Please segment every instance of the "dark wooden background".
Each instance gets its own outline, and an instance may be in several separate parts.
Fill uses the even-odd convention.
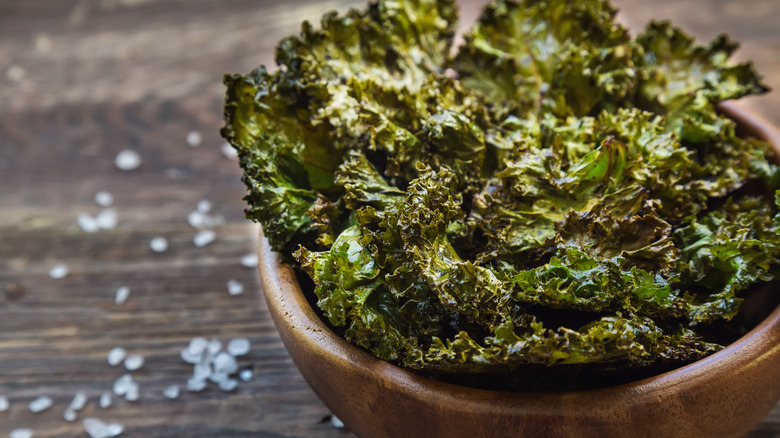
[[[243,219],[243,188],[237,163],[221,154],[222,73],[246,72],[260,63],[272,64],[272,49],[281,37],[297,32],[301,19],[317,19],[324,11],[362,4],[362,0],[290,0],[283,2],[239,0],[0,0],[0,392],[11,400],[11,408],[0,415],[0,437],[17,427],[33,427],[36,437],[85,437],[80,420],[87,415],[123,423],[126,437],[345,437],[324,420],[329,411],[316,399],[287,356],[262,301],[258,273],[239,264],[242,256],[255,250],[257,227]],[[769,85],[780,90],[780,3],[776,0],[615,0],[622,21],[637,30],[650,19],[672,19],[703,41],[725,31],[744,44],[737,59],[753,59]],[[164,399],[161,391],[170,384],[184,384],[192,369],[179,359],[179,352],[193,336],[216,337],[224,341],[237,336],[249,337],[254,349],[240,364],[254,368],[255,377],[228,395],[211,386],[202,393],[183,392],[178,400]],[[97,398],[125,371],[106,365],[106,353],[115,345],[146,356],[146,366],[134,374],[142,389],[139,402],[116,401],[107,411],[97,407]],[[215,228],[218,240],[203,249],[191,243],[196,231],[185,220],[200,199],[209,199],[226,221]],[[92,197],[99,190],[111,191],[119,220],[117,228],[86,235],[76,224],[77,214],[100,212]],[[780,93],[746,100],[747,104],[780,125]],[[119,172],[112,163],[117,151],[128,148],[138,151],[145,161],[136,172]],[[62,421],[63,410],[78,390],[88,391],[90,402],[74,424]],[[780,406],[751,432],[751,437],[780,437]],[[51,395],[56,405],[43,413],[31,414],[26,404],[39,395]],[[463,22],[472,23],[484,1],[462,1]],[[169,252],[155,255],[147,245],[157,235],[169,238]],[[70,265],[70,274],[60,281],[48,277],[49,268],[62,261]],[[123,283],[131,286],[131,296],[123,306],[114,305],[114,290]],[[229,296],[225,283],[234,277],[247,288],[242,295]],[[204,141],[198,149],[186,146],[185,137],[190,130],[201,132]]]

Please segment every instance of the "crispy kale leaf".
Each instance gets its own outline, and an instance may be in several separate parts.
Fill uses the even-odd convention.
[[[767,159],[768,144],[737,136],[735,123],[717,113],[717,102],[767,91],[750,64],[732,65],[727,60],[737,46],[723,36],[703,47],[669,23],[653,23],[634,40],[614,19],[616,11],[603,0],[499,0],[488,6],[455,55],[452,47],[457,15],[453,0],[380,0],[363,10],[325,14],[318,29],[304,22],[300,35],[282,40],[276,51],[277,71],[259,67],[246,75],[227,76],[224,135],[238,151],[248,192],[246,216],[261,223],[271,245],[312,278],[319,307],[331,324],[344,328],[345,338],[377,356],[413,370],[444,373],[511,372],[525,366],[603,366],[604,371],[623,367],[674,366],[694,361],[723,347],[711,336],[717,321],[733,319],[747,290],[778,276],[780,249],[780,213],[772,198],[780,173]]]

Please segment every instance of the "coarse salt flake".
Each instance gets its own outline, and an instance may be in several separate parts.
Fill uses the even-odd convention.
[[[227,285],[227,289],[230,295],[238,295],[242,293],[243,293],[244,289],[243,285],[239,282],[236,280],[232,279],[228,281]]]
[[[76,411],[69,407],[64,410],[63,417],[63,419],[68,422],[72,422],[76,420],[77,416]]]
[[[234,338],[229,341],[226,348],[227,353],[232,356],[236,357],[245,355],[249,353],[250,349],[250,341],[246,338],[241,337],[237,338]]]
[[[213,242],[216,238],[216,233],[211,230],[202,230],[197,233],[193,239],[195,246],[200,248],[205,246]]]
[[[130,387],[132,387],[135,383],[131,375],[129,374],[125,374],[116,380],[113,385],[113,393],[119,396],[123,396],[126,395]]]
[[[112,397],[110,392],[104,392],[99,399],[99,407],[103,409],[107,409],[108,408],[112,405],[113,401]]]
[[[219,387],[222,391],[229,392],[235,390],[238,385],[238,381],[235,379],[226,379],[219,383]]]
[[[199,201],[195,210],[203,214],[206,214],[210,212],[212,208],[212,202],[206,199],[203,199]]]
[[[124,360],[127,355],[126,350],[121,347],[116,347],[109,351],[107,359],[110,366],[114,366],[118,365]]]
[[[67,276],[69,272],[69,265],[62,263],[56,265],[51,268],[49,272],[49,276],[54,279],[61,279]]]
[[[98,191],[94,196],[94,200],[97,205],[104,207],[110,207],[113,203],[113,195],[106,191]]]
[[[336,428],[341,429],[345,427],[344,423],[337,417],[336,416],[331,414],[331,424]]]
[[[187,135],[185,139],[186,144],[191,147],[196,147],[200,145],[202,141],[202,135],[197,131],[192,131],[187,134]]]
[[[130,149],[126,149],[121,151],[116,155],[115,160],[115,166],[120,170],[127,171],[131,171],[136,169],[140,166],[141,162],[141,156],[135,151]]]
[[[226,157],[230,159],[235,159],[238,155],[238,153],[236,149],[231,146],[229,142],[224,142],[220,147],[222,154]]]
[[[192,377],[190,377],[187,382],[186,386],[188,391],[193,392],[199,392],[205,389],[207,383],[205,379],[203,380],[195,379]]]
[[[4,412],[8,410],[10,406],[10,403],[7,397],[3,395],[0,395],[0,412]]]
[[[77,224],[84,232],[89,233],[93,233],[99,230],[97,223],[94,218],[90,215],[85,213],[80,213],[77,217]]]
[[[253,371],[250,369],[243,369],[239,374],[240,379],[246,382],[250,380],[253,376]]]
[[[84,408],[88,400],[87,394],[83,391],[78,391],[80,392],[76,393],[69,406],[73,411],[78,411]]]
[[[166,398],[171,399],[175,399],[179,397],[180,393],[180,389],[178,385],[171,385],[164,389],[163,394]]]
[[[124,427],[118,423],[112,423],[108,424],[94,417],[88,417],[83,420],[83,426],[90,438],[112,438],[120,435],[124,431]]]
[[[110,230],[116,228],[118,220],[117,212],[112,208],[106,208],[99,213],[95,218],[95,223],[98,228],[106,230]]]
[[[33,413],[38,413],[43,411],[51,407],[53,403],[52,399],[47,396],[41,396],[31,401],[28,406],[29,410]]]
[[[120,305],[126,302],[129,297],[130,293],[130,288],[127,286],[120,286],[117,290],[115,296],[115,304]]]
[[[241,265],[248,268],[253,268],[258,266],[259,258],[258,260],[258,255],[255,253],[251,253],[244,255],[241,259]]]
[[[168,240],[164,237],[159,236],[151,239],[149,245],[151,250],[157,253],[163,253],[167,250],[169,245]]]
[[[144,366],[144,360],[143,356],[136,354],[128,356],[125,360],[124,363],[125,368],[131,371],[137,370]]]
[[[9,438],[30,438],[34,437],[32,429],[26,428],[16,428],[11,431],[9,435]]]
[[[214,370],[215,373],[219,373],[230,374],[234,373],[238,370],[238,366],[237,362],[235,358],[229,354],[225,352],[220,352],[215,356],[213,364]]]

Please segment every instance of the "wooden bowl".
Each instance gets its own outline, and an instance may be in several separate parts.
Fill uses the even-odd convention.
[[[481,390],[432,380],[412,373],[374,357],[334,334],[317,315],[302,292],[292,268],[279,262],[279,256],[271,250],[266,239],[261,235],[259,248],[261,277],[268,306],[285,346],[302,375],[325,405],[352,431],[362,437],[532,437],[729,437],[744,435],[771,410],[780,398],[780,307],[748,334],[724,349],[702,360],[666,373],[627,384],[600,389],[557,393],[521,393]],[[780,131],[761,118],[730,102],[721,104],[721,110],[740,124],[741,132],[773,142],[776,151],[780,145]]]

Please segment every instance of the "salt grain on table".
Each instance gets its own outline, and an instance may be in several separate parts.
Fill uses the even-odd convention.
[[[226,379],[219,383],[219,387],[222,391],[229,392],[235,390],[238,385],[238,381],[235,379]]]
[[[94,218],[88,214],[82,213],[77,216],[77,223],[80,228],[87,233],[93,233],[99,230],[99,228]]]
[[[63,419],[68,422],[72,422],[76,420],[77,419],[77,415],[75,410],[69,407],[67,408],[66,408],[63,414]]]
[[[175,399],[179,397],[180,393],[180,389],[178,385],[172,385],[164,389],[163,394],[164,396],[169,399]]]
[[[108,208],[101,211],[95,218],[95,223],[99,229],[110,230],[116,228],[118,220],[117,212],[112,208]]]
[[[32,429],[26,428],[19,428],[12,430],[9,435],[9,438],[30,438],[34,437]]]
[[[337,417],[336,416],[331,414],[331,424],[336,428],[341,429],[345,427],[344,423]]]
[[[228,344],[226,350],[228,354],[235,357],[242,356],[248,354],[250,350],[250,341],[246,338],[241,337],[231,339]]]
[[[61,279],[67,276],[69,272],[69,267],[65,264],[57,264],[51,268],[49,272],[49,276],[54,279]]]
[[[211,356],[215,356],[220,351],[222,347],[222,342],[217,339],[210,339],[206,348],[208,352]]]
[[[126,149],[121,151],[116,155],[115,160],[115,166],[120,170],[127,171],[131,171],[136,169],[140,166],[141,162],[141,156],[135,151],[130,149]]]
[[[80,392],[76,393],[69,406],[73,411],[78,411],[84,408],[88,400],[87,394],[83,391],[78,391]]]
[[[7,397],[3,395],[0,395],[0,412],[4,412],[8,410],[10,406],[10,403]]]
[[[139,398],[140,393],[139,389],[139,385],[135,382],[133,382],[133,384],[129,386],[127,391],[125,395],[125,399],[132,402],[137,401]]]
[[[205,214],[209,213],[211,211],[212,205],[211,201],[207,200],[208,199],[203,199],[198,202],[196,209],[196,211],[200,213]]]
[[[188,391],[193,392],[199,392],[204,390],[207,384],[206,380],[200,380],[190,377],[187,382],[186,386]]]
[[[109,365],[114,366],[119,365],[124,360],[127,355],[126,350],[120,347],[116,347],[109,351],[107,360],[108,360]]]
[[[131,371],[139,370],[144,364],[144,358],[140,355],[136,354],[128,356],[125,360],[124,363],[125,368]]]
[[[211,363],[206,362],[201,362],[194,365],[192,378],[196,380],[204,380],[208,378],[212,373]]]
[[[113,203],[113,197],[110,192],[104,191],[100,191],[95,194],[94,199],[95,203],[103,207],[110,207]]]
[[[31,401],[28,406],[29,410],[33,413],[39,413],[51,407],[53,403],[52,399],[47,396],[41,396]]]
[[[116,380],[113,385],[113,393],[119,396],[124,396],[128,392],[129,388],[133,386],[135,383],[131,375],[129,374],[125,374]]]
[[[187,135],[185,139],[187,145],[191,147],[196,147],[200,145],[202,141],[202,137],[200,133],[196,131],[192,131],[187,134]]]
[[[192,339],[188,345],[187,349],[189,353],[193,356],[198,356],[203,353],[207,347],[208,343],[207,339],[200,337],[196,337]]]
[[[228,281],[227,285],[227,289],[230,295],[239,295],[243,293],[244,288],[242,284],[236,280],[232,279]]]
[[[88,417],[83,420],[83,426],[85,430],[91,438],[112,438],[120,435],[124,431],[124,427],[118,423],[107,424],[96,418],[92,417]]]
[[[115,296],[115,303],[118,305],[124,304],[127,300],[129,298],[130,292],[130,288],[127,286],[120,286],[117,290]]]
[[[258,266],[258,255],[254,253],[244,255],[241,259],[241,265],[248,268],[253,268]]]
[[[214,371],[215,373],[219,373],[230,374],[234,373],[238,370],[238,366],[237,362],[235,358],[229,354],[224,352],[219,352],[216,356],[213,363]]]
[[[213,242],[216,238],[216,233],[211,230],[202,230],[196,234],[193,240],[194,245],[200,248],[205,246]]]
[[[238,153],[236,149],[231,146],[228,142],[226,142],[221,145],[220,149],[223,155],[229,159],[233,159],[237,157]]]
[[[153,252],[160,253],[164,253],[168,248],[168,240],[164,237],[155,237],[150,240],[149,246]]]
[[[99,400],[99,407],[103,409],[107,409],[108,408],[112,405],[113,401],[112,397],[110,392],[104,392],[101,396]]]

